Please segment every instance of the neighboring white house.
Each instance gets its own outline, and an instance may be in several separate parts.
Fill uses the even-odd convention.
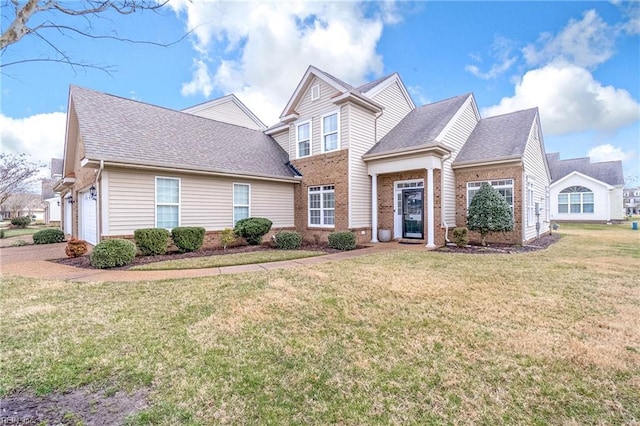
[[[53,189],[56,183],[62,176],[63,160],[61,159],[52,158],[50,166],[51,176],[49,179],[42,179],[42,192],[41,197],[44,207],[43,221],[48,225],[61,225],[61,198],[59,194],[54,193]]]
[[[591,163],[589,157],[573,159],[560,160],[558,153],[546,154],[552,179],[552,183],[550,187],[551,211],[551,219],[555,221],[604,222],[623,220],[624,216],[623,197],[624,181],[622,163],[618,161]]]
[[[640,187],[629,187],[623,189],[624,205],[626,215],[634,216],[640,214]]]

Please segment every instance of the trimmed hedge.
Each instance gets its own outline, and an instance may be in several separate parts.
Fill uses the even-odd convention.
[[[457,227],[453,229],[453,242],[459,247],[464,247],[468,244],[469,240],[468,236],[468,232],[467,228],[463,227]]]
[[[103,269],[117,267],[126,265],[132,262],[136,254],[136,245],[130,241],[122,239],[108,239],[97,244],[94,248],[90,256],[90,262],[93,267]]]
[[[237,236],[245,238],[248,244],[253,245],[259,245],[262,243],[262,239],[269,231],[271,229],[272,223],[269,219],[257,217],[240,219],[235,225],[234,232]]]
[[[65,248],[65,253],[69,258],[73,258],[83,256],[88,250],[88,244],[86,241],[78,239],[72,237],[68,242]]]
[[[161,228],[145,228],[143,229],[134,230],[134,236],[135,244],[144,256],[166,254],[169,243],[170,234],[168,230]]]
[[[354,250],[356,247],[356,237],[354,233],[345,231],[343,232],[336,232],[329,234],[328,239],[328,247],[344,251],[349,250]]]
[[[21,217],[16,217],[11,219],[11,224],[20,228],[26,228],[31,222],[31,218],[28,216],[19,216]]]
[[[65,241],[65,236],[62,230],[53,228],[41,230],[33,234],[33,238],[34,244],[44,244],[59,243]]]
[[[205,228],[201,227],[177,227],[172,229],[171,233],[171,237],[174,243],[181,252],[191,252],[197,250],[202,247],[204,240]]]
[[[302,237],[298,232],[293,232],[283,231],[276,234],[275,238],[275,242],[276,248],[284,250],[292,250],[299,249],[301,245],[302,241]]]

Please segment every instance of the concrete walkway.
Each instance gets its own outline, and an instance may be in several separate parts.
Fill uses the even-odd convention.
[[[48,261],[50,259],[57,259],[66,257],[64,250],[66,243],[33,246],[9,247],[0,248],[0,272],[2,276],[8,275],[42,279],[79,281],[86,282],[159,280],[204,277],[247,272],[255,272],[314,265],[322,263],[339,261],[377,252],[400,248],[396,243],[382,243],[362,249],[294,260],[246,265],[198,269],[157,271],[106,270],[78,268]]]

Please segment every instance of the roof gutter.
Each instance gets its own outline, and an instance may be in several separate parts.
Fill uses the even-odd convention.
[[[370,161],[374,160],[391,158],[401,156],[408,156],[416,154],[427,153],[432,153],[440,155],[450,154],[450,150],[443,146],[438,144],[439,145],[432,145],[419,147],[405,148],[393,151],[389,151],[382,153],[364,154],[362,157],[363,161]]]
[[[239,173],[234,173],[223,171],[207,171],[187,169],[166,167],[166,166],[147,165],[123,163],[122,162],[105,160],[89,160],[87,158],[83,165],[96,164],[96,165],[100,164],[104,167],[114,167],[154,171],[158,171],[189,174],[199,175],[214,176],[237,178],[246,178],[270,181],[278,182],[297,183],[301,182],[301,177],[296,176],[288,177],[259,174]]]

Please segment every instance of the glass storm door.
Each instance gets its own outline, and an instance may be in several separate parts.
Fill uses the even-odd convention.
[[[403,238],[423,239],[423,218],[423,188],[418,189],[406,189],[402,191],[403,215],[402,221],[403,231]]]

